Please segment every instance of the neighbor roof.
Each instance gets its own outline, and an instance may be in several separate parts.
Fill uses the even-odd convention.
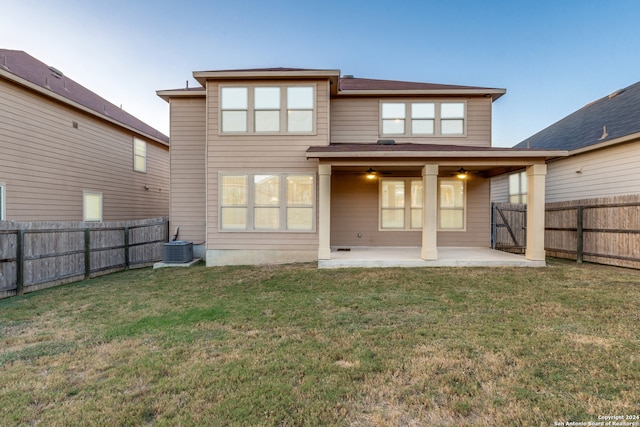
[[[611,141],[640,132],[640,81],[628,87],[622,89],[589,104],[514,146],[516,148],[575,150]]]
[[[51,67],[22,51],[0,49],[0,76],[21,84],[25,85],[25,81],[31,84],[31,88],[57,99],[90,112],[106,120],[123,126],[163,144],[168,145],[169,138],[154,128],[150,126],[71,79],[55,68]]]

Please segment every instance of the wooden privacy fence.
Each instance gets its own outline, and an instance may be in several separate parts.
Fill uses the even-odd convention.
[[[0,222],[0,298],[4,298],[126,269],[148,266],[163,258],[164,243],[168,241],[168,218],[161,217],[152,219],[117,222],[94,223],[74,222]]]
[[[561,202],[547,203],[545,209],[545,249],[548,256],[558,257],[618,266],[634,268],[640,268],[640,194],[602,198],[586,199]],[[492,247],[512,252],[523,251],[527,243],[521,244],[526,235],[526,205],[500,204],[494,204],[494,221],[492,237]]]
[[[492,223],[491,248],[509,252],[523,254],[526,247],[526,217],[527,213],[525,204],[496,203],[492,203]]]
[[[545,231],[545,248],[549,256],[575,259],[579,262],[586,261],[604,264],[635,268],[640,268],[640,195],[621,196],[550,203],[546,204]]]

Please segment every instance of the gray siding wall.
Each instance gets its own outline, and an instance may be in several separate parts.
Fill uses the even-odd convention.
[[[306,160],[306,151],[309,146],[327,145],[329,138],[329,82],[325,80],[295,80],[295,84],[316,84],[316,135],[220,135],[218,125],[218,91],[220,82],[208,82],[207,89],[207,249],[278,250],[303,250],[318,251],[318,232],[219,232],[218,177],[220,172],[237,172],[250,174],[261,173],[309,173],[317,177],[318,160]],[[260,84],[275,84],[283,86],[290,82],[279,80]],[[231,84],[241,84],[244,82],[235,80]],[[255,81],[245,82],[248,86],[256,83]]]
[[[179,227],[178,239],[190,241],[197,244],[205,242],[206,234],[206,104],[204,96],[199,98],[173,98],[170,103],[171,131],[171,209],[170,214],[171,234],[175,233],[175,228]]]
[[[467,132],[465,137],[394,137],[397,143],[409,142],[413,143],[455,145],[465,145],[483,147],[489,147],[491,143],[491,115],[492,109],[491,98],[480,97],[458,98],[389,98],[365,97],[347,97],[331,99],[331,143],[375,143],[380,137],[379,112],[381,99],[388,102],[445,101],[466,101],[467,107],[466,127]]]
[[[335,247],[366,246],[421,246],[421,231],[379,231],[378,180],[368,180],[362,175],[334,172],[332,176],[331,233],[331,245]],[[438,231],[437,246],[469,246],[486,247],[490,246],[490,180],[479,178],[468,179],[467,190],[467,231]],[[363,237],[357,237],[360,232]]]
[[[83,191],[101,192],[103,196],[103,221],[157,217],[169,215],[169,147],[147,140],[147,173],[133,172],[133,133],[0,79],[0,173],[0,181],[6,184],[6,220],[33,221],[49,220],[76,221],[83,219]],[[73,128],[73,122],[78,122],[78,128]]]
[[[640,144],[640,140],[578,155],[557,161],[548,163],[546,183],[546,202],[552,202],[640,193]]]
[[[491,201],[498,203],[509,203],[509,174],[504,174],[491,179]]]

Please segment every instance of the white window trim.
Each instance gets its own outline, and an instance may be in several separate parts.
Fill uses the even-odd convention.
[[[133,171],[140,173],[147,173],[147,142],[137,137],[133,137]],[[136,151],[136,146],[137,142],[143,144],[144,150],[144,155],[139,155]],[[139,169],[136,166],[136,159],[139,157],[143,158],[144,164],[143,168]]]
[[[0,182],[0,221],[2,221],[6,220],[6,184],[2,182]]]
[[[316,233],[317,227],[317,177],[314,172],[304,173],[299,172],[295,173],[279,172],[255,172],[251,173],[243,172],[229,172],[218,172],[218,232],[225,233]],[[280,203],[278,204],[280,219],[280,229],[255,229],[254,224],[255,195],[254,178],[257,175],[275,175],[279,176],[280,194]],[[312,189],[313,193],[311,197],[312,199],[312,227],[308,230],[287,229],[287,209],[294,206],[289,206],[287,198],[287,177],[294,176],[310,176],[313,178]],[[222,208],[224,207],[222,201],[222,176],[247,176],[247,202],[246,207],[247,211],[246,220],[247,228],[243,229],[224,229],[222,226]]]
[[[421,231],[423,227],[415,228],[411,228],[411,181],[422,181],[422,179],[417,177],[390,177],[388,178],[380,178],[378,185],[378,231],[385,232],[412,232]],[[404,181],[405,189],[405,203],[403,208],[404,212],[404,228],[383,228],[382,219],[382,182],[386,180],[395,181]],[[422,214],[424,216],[424,201],[423,199]]]
[[[223,136],[267,135],[284,136],[288,135],[295,136],[317,136],[318,94],[317,84],[313,83],[271,84],[258,82],[250,84],[224,84],[218,86],[218,135]],[[289,132],[287,118],[288,114],[287,95],[287,87],[311,87],[313,94],[312,125],[312,130],[303,132]],[[276,87],[280,88],[280,131],[259,132],[255,131],[255,111],[270,111],[262,109],[255,110],[254,91],[256,87]],[[247,111],[247,131],[224,131],[222,127],[222,89],[231,87],[248,88],[247,110],[226,110],[229,111]],[[292,111],[308,111],[303,109],[295,109]]]
[[[468,186],[466,180],[460,180],[457,178],[438,178],[438,193],[437,197],[438,199],[437,230],[444,232],[467,232],[467,214],[468,210],[467,197],[467,192]],[[463,228],[441,228],[441,214],[442,210],[441,203],[441,185],[443,181],[448,181],[461,182],[463,186]],[[447,210],[459,210],[457,209],[451,209],[447,208]]]
[[[394,99],[379,100],[378,112],[379,122],[379,136],[386,138],[410,137],[415,138],[462,138],[467,136],[468,112],[468,103],[466,99],[456,100],[444,100],[440,99],[436,100],[428,99],[423,100],[417,99],[408,100],[404,99],[400,100]],[[413,134],[412,129],[411,104],[421,104],[424,103],[433,103],[435,107],[434,130],[434,134]],[[441,104],[460,103],[464,104],[463,130],[463,134],[442,134],[441,129],[442,118],[441,117]],[[401,103],[405,104],[404,127],[404,134],[385,134],[383,131],[382,105],[386,103]]]
[[[83,222],[103,222],[103,193],[94,191],[83,191],[83,197],[82,201],[83,211]],[[86,204],[86,195],[95,195],[99,196],[100,204],[100,219],[87,219]]]

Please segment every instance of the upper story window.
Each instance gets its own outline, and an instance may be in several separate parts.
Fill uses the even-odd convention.
[[[134,165],[134,171],[141,172],[146,172],[146,142],[140,139],[134,137],[133,141]]]
[[[381,122],[380,129],[381,135],[388,136],[463,136],[465,132],[466,102],[381,102],[380,113]]]
[[[509,203],[522,204],[527,203],[527,178],[526,171],[521,172],[509,175]]]
[[[309,134],[315,132],[315,86],[254,86],[248,87],[226,86],[220,89],[220,133],[281,134]]]

